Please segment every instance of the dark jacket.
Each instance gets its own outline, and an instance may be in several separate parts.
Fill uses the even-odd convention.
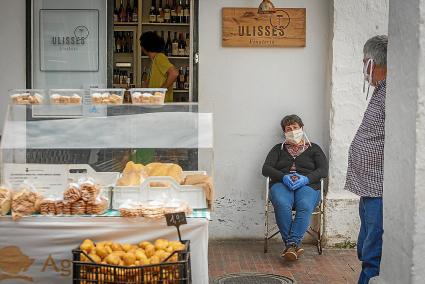
[[[295,158],[295,165],[298,174],[306,176],[310,182],[309,186],[317,190],[320,189],[320,179],[327,177],[328,171],[328,162],[326,156],[317,144],[312,143],[302,154]],[[262,169],[262,174],[266,177],[270,177],[271,181],[270,186],[275,183],[282,182],[282,178],[288,173],[294,161],[294,160],[284,146],[281,150],[282,144],[276,144],[268,154]]]

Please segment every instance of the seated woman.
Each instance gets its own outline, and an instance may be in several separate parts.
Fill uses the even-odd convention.
[[[288,260],[297,260],[302,253],[301,242],[304,235],[309,225],[311,215],[318,204],[320,200],[320,179],[326,177],[328,172],[328,162],[326,156],[318,145],[310,142],[303,130],[304,125],[301,119],[296,115],[289,115],[282,118],[281,125],[285,138],[284,142],[274,146],[268,154],[262,169],[263,176],[271,178],[270,187],[270,199],[274,207],[276,220],[281,235],[286,247],[281,256]],[[296,213],[294,219],[292,219],[292,209],[295,208]]]

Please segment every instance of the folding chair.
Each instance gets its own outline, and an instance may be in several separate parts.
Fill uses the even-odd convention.
[[[264,253],[268,253],[268,241],[275,236],[280,233],[280,232],[276,223],[271,224],[271,220],[270,214],[274,215],[274,209],[272,204],[269,198],[269,190],[270,178],[266,178],[266,187],[265,210],[265,225],[264,248]],[[323,218],[324,210],[323,198],[324,194],[324,182],[321,178],[320,185],[320,201],[318,205],[315,209],[312,215],[319,217],[318,229],[314,229],[310,224],[308,231],[306,232],[314,238],[315,237],[318,254],[321,255],[322,253],[322,239],[324,222]],[[294,216],[295,212],[293,209],[292,213]]]

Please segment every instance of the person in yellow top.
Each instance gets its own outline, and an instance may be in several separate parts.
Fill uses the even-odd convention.
[[[140,38],[140,42],[143,53],[147,55],[152,61],[151,67],[146,86],[142,87],[155,88],[167,88],[168,90],[165,97],[165,102],[173,102],[173,84],[178,77],[179,73],[175,66],[171,64],[167,56],[163,53],[165,45],[164,40],[155,33],[151,31],[149,31],[142,34]]]

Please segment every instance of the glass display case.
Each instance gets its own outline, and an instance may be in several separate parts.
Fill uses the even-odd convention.
[[[114,190],[117,182],[128,161],[145,165],[154,162],[178,164],[182,169],[184,175],[188,173],[203,173],[213,177],[213,117],[211,113],[199,113],[197,103],[178,103],[155,106],[133,105],[93,105],[87,102],[81,105],[9,105],[0,146],[1,182],[10,184],[12,188],[16,188],[25,180],[32,182],[36,188],[46,195],[63,191],[69,182],[73,182],[84,176],[90,176],[103,187]],[[176,183],[170,183],[170,187],[175,187]],[[144,189],[145,185],[136,188]]]

